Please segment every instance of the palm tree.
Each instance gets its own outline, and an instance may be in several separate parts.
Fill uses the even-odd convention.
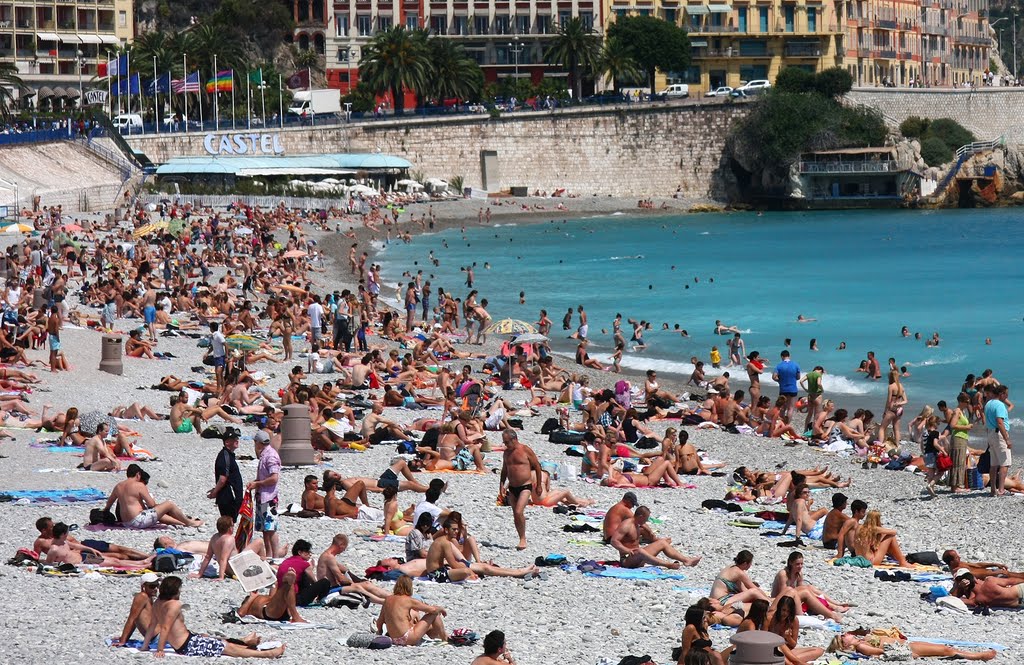
[[[396,115],[404,112],[404,94],[406,90],[420,92],[424,90],[427,84],[429,67],[424,40],[414,31],[407,30],[404,26],[398,26],[377,34],[363,50],[363,56],[359,66],[359,79],[367,83],[375,94],[391,93]]]
[[[594,71],[598,62],[600,53],[600,39],[593,30],[587,28],[580,17],[575,17],[559,24],[557,35],[545,54],[546,61],[561,64],[568,70],[570,87],[573,91],[574,100],[580,100],[582,86],[581,73]]]
[[[634,82],[641,79],[642,75],[635,61],[620,39],[608,37],[600,54],[596,74],[607,76],[612,79],[615,91],[618,92],[624,82]]]
[[[295,48],[294,55],[294,61],[298,69],[308,69],[319,72],[323,70],[323,63],[320,55],[313,49],[299,50]]]
[[[433,37],[426,41],[429,64],[429,73],[426,94],[435,98],[441,104],[446,99],[454,98],[465,101],[476,99],[482,91],[484,80],[483,73],[478,63],[468,56],[463,46],[448,39]]]
[[[15,90],[22,91],[26,89],[26,87],[22,80],[17,74],[17,69],[15,64],[10,62],[0,62],[0,116],[5,118],[9,117],[11,109],[16,105],[16,101]]]

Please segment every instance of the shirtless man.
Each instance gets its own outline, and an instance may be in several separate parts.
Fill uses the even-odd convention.
[[[230,559],[238,553],[234,537],[231,532],[234,526],[234,520],[229,516],[221,516],[216,523],[217,533],[208,542],[204,557],[198,571],[189,576],[194,579],[203,577],[208,565],[215,559],[219,574],[215,579],[222,582],[228,573]],[[245,549],[256,552],[262,560],[265,551],[262,539],[253,539]]]
[[[321,513],[325,512],[325,501],[323,496],[319,494],[319,479],[314,475],[307,475],[304,479],[304,489],[301,498],[301,506],[303,510],[307,510],[316,511]]]
[[[1009,572],[1006,565],[994,562],[965,562],[956,550],[945,550],[942,555],[942,560],[948,567],[950,572],[956,574],[962,569],[967,569],[978,581],[990,577],[1002,577],[1024,582],[1024,572]]]
[[[531,448],[519,442],[515,429],[508,428],[502,432],[502,439],[506,449],[503,455],[503,464],[500,475],[499,488],[499,495],[505,494],[506,481],[508,501],[513,511],[514,523],[519,539],[517,550],[523,551],[527,546],[525,509],[532,496],[534,503],[541,503],[542,470],[539,460]]]
[[[832,509],[826,514],[823,527],[822,540],[823,547],[827,549],[835,549],[838,545],[838,537],[843,527],[850,518],[843,511],[847,508],[848,497],[841,493],[837,493],[832,496]]]
[[[118,459],[105,444],[104,440],[108,427],[108,423],[103,422],[98,424],[95,434],[86,440],[83,460],[81,468],[87,471],[119,471],[121,467]]]
[[[681,563],[692,567],[698,564],[702,557],[688,557],[680,553],[673,547],[669,538],[658,538],[644,547],[640,547],[640,542],[642,530],[650,516],[650,509],[645,506],[639,506],[631,517],[626,517],[612,536],[610,544],[619,552],[621,565],[625,568],[639,568],[647,565],[678,569]],[[675,561],[668,561],[658,558],[658,554],[663,554]]]
[[[81,564],[112,567],[113,566],[130,569],[142,569],[150,567],[154,558],[151,556],[139,561],[124,560],[105,556],[97,550],[77,542],[72,542],[67,539],[68,525],[62,522],[55,523],[52,530],[53,538],[46,557],[46,563],[61,564],[65,563],[77,566]]]
[[[861,522],[866,515],[868,506],[864,501],[857,499],[852,502],[851,507],[851,517],[844,522],[836,537],[837,557],[845,557],[848,550],[851,555],[855,555],[855,548],[854,544],[857,538],[857,531]]]
[[[376,623],[377,634],[387,634],[394,646],[418,646],[424,636],[447,642],[443,618],[447,613],[443,607],[428,605],[412,597],[413,582],[411,577],[404,575],[395,582],[393,594],[384,602]]]
[[[181,577],[169,576],[163,579],[160,584],[158,597],[153,606],[153,618],[143,640],[143,644],[149,644],[157,637],[155,657],[163,659],[166,645],[170,645],[178,655],[189,656],[218,657],[222,655],[243,658],[277,658],[284,654],[285,647],[282,645],[272,649],[260,650],[256,648],[259,638],[252,634],[241,644],[201,634],[192,633],[185,625],[182,612],[183,608],[180,598]]]
[[[1016,608],[1024,606],[1024,584],[1018,579],[991,577],[978,581],[971,572],[961,571],[956,577],[950,594],[961,599],[969,607],[979,606],[983,607]]]
[[[367,597],[368,601],[381,605],[391,593],[378,587],[369,581],[356,582],[351,576],[348,569],[338,561],[337,557],[346,551],[348,544],[348,537],[344,534],[336,534],[332,540],[332,544],[321,554],[317,561],[316,572],[317,579],[328,579],[333,587],[342,587],[342,592],[347,594],[354,593]]]
[[[504,632],[495,630],[487,634],[483,641],[483,654],[475,658],[470,665],[515,665],[515,662],[506,645]]]
[[[460,532],[459,522],[450,516],[444,521],[442,530],[435,534],[425,560],[425,577],[439,583],[455,582],[489,576],[496,577],[512,577],[529,579],[539,572],[539,568],[535,566],[518,569],[506,569],[490,563],[474,562],[468,563],[463,553],[456,545]]]
[[[148,630],[152,620],[152,607],[157,595],[159,584],[159,577],[153,572],[142,574],[140,579],[141,589],[133,598],[129,613],[121,634],[119,638],[112,642],[112,646],[120,646],[126,644],[137,629],[144,636]]]
[[[147,558],[147,554],[134,549],[99,540],[89,539],[83,539],[81,544],[96,551],[105,556],[112,559],[143,560]],[[33,543],[33,550],[40,554],[46,554],[52,545],[54,521],[49,517],[41,517],[36,521],[35,525],[40,534]],[[67,541],[71,543],[80,542],[68,534]]]
[[[362,437],[368,441],[373,434],[378,438],[385,437],[381,440],[410,440],[410,434],[397,423],[382,416],[384,408],[382,402],[374,402],[371,413],[364,416],[360,432]]]
[[[203,525],[202,521],[188,517],[171,501],[156,503],[147,486],[149,475],[136,464],[130,464],[127,470],[127,478],[114,486],[103,509],[110,510],[116,501],[118,518],[123,526],[130,529],[148,529],[160,524],[197,527]]]
[[[618,529],[622,521],[627,518],[632,517],[633,511],[639,503],[635,492],[629,491],[624,494],[621,500],[608,509],[605,515],[602,526],[602,536],[605,543],[609,543],[612,537]]]

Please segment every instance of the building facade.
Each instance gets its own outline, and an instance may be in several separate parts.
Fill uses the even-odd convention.
[[[1,0],[0,5],[0,60],[15,64],[19,75],[29,89],[24,102],[40,108],[68,108],[80,102],[82,91],[97,74],[99,64],[107,62],[109,52],[134,38],[134,13],[133,0]]]
[[[299,50],[313,50],[320,56],[324,56],[326,52],[326,38],[328,27],[329,8],[332,0],[291,0],[290,4],[295,25],[293,36],[293,42]]]
[[[333,15],[328,18],[326,59],[329,85],[346,91],[357,83],[359,62],[363,46],[378,32],[400,24],[410,29],[423,28],[442,38],[457,40],[481,66],[488,82],[508,77],[528,78],[535,82],[546,76],[566,76],[544,60],[544,55],[560,23],[577,16],[599,34],[603,34],[601,0],[334,0]]]

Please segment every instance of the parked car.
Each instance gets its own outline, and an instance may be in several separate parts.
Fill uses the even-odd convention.
[[[122,132],[132,131],[141,132],[143,128],[143,120],[141,115],[137,114],[122,114],[116,116],[111,120],[114,127]]]
[[[772,87],[769,81],[761,79],[762,80],[752,80],[746,83],[738,89],[741,90],[747,95],[756,94],[766,91]]]
[[[688,84],[674,84],[670,85],[659,93],[664,95],[670,99],[686,98],[689,97],[689,89]]]
[[[727,97],[733,92],[733,88],[728,86],[720,86],[706,93],[706,97]]]

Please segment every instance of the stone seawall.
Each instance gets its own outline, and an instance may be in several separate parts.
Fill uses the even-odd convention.
[[[858,88],[848,93],[847,99],[879,110],[897,125],[908,117],[915,116],[932,119],[951,118],[969,130],[981,141],[995,139],[1003,135],[1010,144],[1024,145],[1024,88],[932,89],[871,88]]]
[[[395,120],[320,128],[267,129],[264,134],[274,134],[285,155],[380,152],[406,158],[424,178],[463,176],[465,185],[495,191],[516,187],[552,192],[560,187],[578,195],[668,196],[678,191],[690,198],[723,198],[723,192],[718,172],[729,128],[748,111],[745,103],[708,102],[644,106],[563,110],[555,113],[518,113],[494,119],[483,116]],[[209,147],[220,145],[220,136],[207,140],[208,134],[187,133],[126,137],[133,148],[146,154],[154,163],[163,163],[175,156],[207,156]]]

